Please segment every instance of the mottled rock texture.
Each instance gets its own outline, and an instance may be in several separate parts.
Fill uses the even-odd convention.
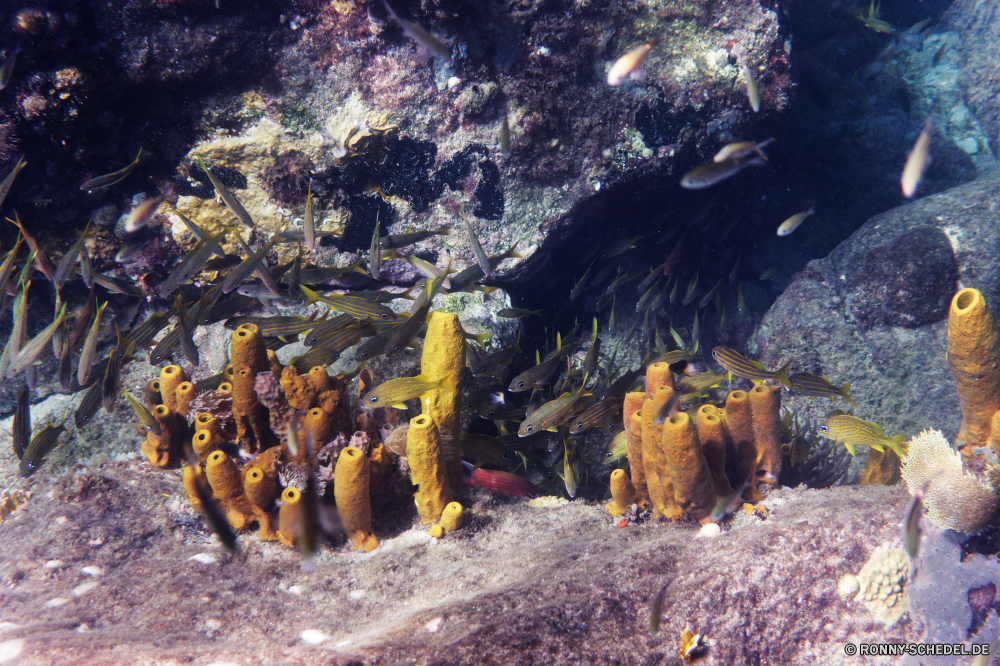
[[[888,631],[857,601],[840,599],[836,584],[845,573],[857,573],[879,545],[898,545],[898,525],[908,497],[901,488],[855,487],[815,491],[783,489],[770,497],[771,515],[766,521],[739,516],[735,528],[714,539],[694,539],[696,526],[647,524],[617,530],[601,505],[576,502],[550,509],[531,509],[521,501],[478,493],[461,495],[468,512],[463,530],[433,544],[411,514],[374,526],[383,544],[369,556],[353,553],[342,544],[321,554],[312,573],[303,573],[297,552],[243,537],[241,555],[227,559],[186,504],[177,472],[158,472],[129,463],[112,463],[50,480],[37,476],[35,496],[0,525],[0,622],[6,622],[3,638],[25,638],[25,663],[46,666],[74,658],[100,664],[127,658],[130,664],[256,660],[261,663],[389,665],[578,664],[682,664],[676,654],[680,631],[687,625],[713,641],[703,662],[707,666],[739,664],[854,664],[844,653],[844,642],[918,641],[927,634],[953,637],[962,630],[953,617],[939,630],[907,616]],[[942,558],[924,574],[979,586],[991,570],[956,572],[957,557]],[[648,636],[650,602],[663,586],[666,590],[659,635]],[[320,630],[328,639],[315,648],[300,640],[301,631]],[[959,605],[965,590],[956,585],[933,593]],[[77,596],[77,586],[91,580],[99,585]],[[205,564],[189,558],[208,553],[218,562]],[[101,566],[104,575],[94,578],[81,570]],[[872,659],[865,664],[890,664],[889,659]]]
[[[948,438],[954,438],[961,418],[955,384],[945,356],[947,303],[957,290],[957,282],[982,290],[994,314],[1000,312],[1000,263],[993,248],[1000,229],[1000,212],[995,195],[1000,177],[990,173],[975,181],[923,199],[874,217],[824,259],[810,262],[772,306],[751,339],[750,353],[770,368],[792,361],[791,371],[809,372],[829,377],[837,386],[850,381],[852,395],[858,405],[853,414],[878,422],[890,436],[903,431],[911,436],[928,427],[941,429]],[[822,421],[831,408],[828,402],[790,395],[787,404],[810,413]]]

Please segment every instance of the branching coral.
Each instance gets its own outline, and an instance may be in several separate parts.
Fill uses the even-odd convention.
[[[1000,495],[992,483],[965,471],[961,454],[953,449],[940,431],[926,430],[910,440],[907,454],[903,460],[902,476],[911,494],[917,493],[926,482],[931,481],[923,499],[929,520],[937,526],[970,534],[978,533],[988,525],[1000,507]],[[991,465],[988,470],[991,480],[997,478],[997,468]]]

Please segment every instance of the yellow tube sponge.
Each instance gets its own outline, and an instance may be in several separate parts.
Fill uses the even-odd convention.
[[[175,414],[165,405],[158,405],[150,411],[160,425],[161,434],[157,436],[150,430],[141,446],[141,451],[153,466],[166,467],[175,464],[180,460],[182,454],[183,432],[182,424]]]
[[[756,452],[753,433],[752,412],[748,394],[740,389],[729,393],[725,401],[724,419],[729,438],[730,446],[727,450],[727,476],[733,479],[735,483],[742,484],[745,479],[752,478],[756,467]],[[755,484],[751,483],[748,489],[756,500],[762,499]]]
[[[1000,407],[1000,333],[981,293],[977,289],[968,288],[960,290],[953,298],[949,314],[947,355],[956,381],[962,414],[962,419],[958,439],[966,445],[983,446],[989,441],[991,419]]]
[[[421,358],[421,373],[429,383],[436,383],[447,377],[447,382],[455,390],[437,389],[429,391],[422,399],[422,412],[432,417],[439,430],[447,433],[457,445],[461,431],[461,400],[463,391],[466,360],[465,351],[464,333],[458,316],[437,310],[429,312],[427,319],[427,329],[424,340]],[[455,456],[448,464],[449,481],[453,487],[460,487],[462,480],[462,466],[459,456]]]
[[[645,392],[652,396],[660,386],[667,386],[674,389],[673,374],[665,361],[651,364],[647,368],[645,378]]]
[[[346,447],[339,455],[335,469],[334,488],[338,514],[347,536],[355,546],[369,552],[375,549],[380,544],[372,532],[371,505],[369,491],[370,473],[368,460],[364,453],[356,447]]]
[[[991,418],[989,445],[1000,456],[1000,409]]]
[[[196,489],[196,484],[201,483],[203,489],[208,489],[207,481],[204,473],[200,466],[185,465],[182,472],[182,482],[185,493],[192,508],[198,513],[202,513],[203,507],[201,500],[201,496]]]
[[[464,514],[462,505],[458,502],[452,500],[445,508],[441,517],[440,524],[446,531],[451,532],[458,530],[462,525]]]
[[[452,501],[452,494],[449,482],[438,428],[433,418],[427,414],[422,414],[411,419],[407,433],[407,454],[412,482],[419,486],[415,496],[415,502],[423,523],[427,524],[437,522],[440,518],[446,505]]]
[[[189,406],[195,395],[193,382],[185,381],[176,386],[175,393],[176,412],[183,417],[187,417],[189,413]]]
[[[152,407],[162,403],[162,399],[160,387],[159,379],[148,382],[144,390],[144,395],[147,406]]]
[[[773,387],[761,384],[750,390],[749,397],[756,454],[759,461],[756,466],[756,482],[776,485],[782,467],[780,406],[781,398],[780,387]]]
[[[233,461],[222,451],[215,451],[209,455],[206,464],[205,474],[215,497],[227,512],[227,518],[235,530],[242,530],[254,516],[253,507],[245,496],[242,477],[239,469]]]
[[[289,487],[284,489],[280,499],[282,503],[279,510],[277,536],[279,541],[290,548],[295,546],[299,529],[301,510],[301,493],[295,487]]]
[[[646,394],[642,392],[631,392],[626,394],[623,405],[623,419],[624,427],[627,432],[627,451],[631,480],[637,496],[635,502],[639,504],[640,508],[645,509],[650,503],[642,457],[642,450],[641,427],[638,436],[634,437],[631,427],[632,416],[641,410]]]
[[[313,450],[317,451],[330,441],[331,435],[331,419],[329,414],[319,407],[311,409],[302,419],[303,437],[307,437],[311,438]]]
[[[239,326],[232,334],[230,349],[230,363],[234,369],[243,366],[248,366],[255,377],[259,372],[271,371],[271,364],[268,358],[266,346],[258,328],[255,324],[246,323]]]
[[[255,389],[255,375],[249,366],[243,365],[234,367],[233,380],[232,403],[232,411],[240,440],[252,453],[266,448],[274,436],[264,415],[263,408],[259,402]]]
[[[197,430],[192,438],[192,447],[200,462],[205,462],[210,455],[217,450],[222,440],[217,437],[214,431],[207,429]]]
[[[161,398],[161,404],[165,405],[169,408],[171,412],[177,412],[177,404],[176,391],[178,386],[182,383],[188,381],[187,375],[179,365],[168,365],[163,368],[160,373],[159,383]]]
[[[307,409],[313,405],[317,391],[310,383],[307,378],[300,376],[293,365],[288,365],[282,369],[279,382],[289,405],[295,410]]]
[[[683,516],[683,511],[674,498],[675,494],[666,456],[662,444],[662,426],[654,423],[655,415],[662,405],[672,399],[675,390],[662,383],[651,397],[645,400],[641,411],[643,462],[650,498],[654,506],[654,516],[661,515],[672,520],[680,520]]]
[[[632,483],[623,469],[617,469],[612,472],[610,479],[610,485],[612,496],[612,501],[605,505],[611,515],[615,517],[622,515],[632,504],[636,503],[636,493]]]
[[[692,422],[687,413],[681,412],[665,420],[663,425],[662,444],[673,486],[674,498],[682,509],[701,522],[706,522],[716,502],[716,495],[711,474]]]
[[[713,405],[707,404],[700,407],[696,414],[696,426],[697,436],[711,473],[714,488],[717,495],[729,495],[733,490],[726,475],[727,435],[720,411]]]

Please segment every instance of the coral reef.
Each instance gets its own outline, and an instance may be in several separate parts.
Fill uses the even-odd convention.
[[[838,591],[844,598],[852,597],[864,604],[875,617],[889,627],[897,623],[908,610],[908,601],[906,591],[907,584],[910,578],[910,559],[902,549],[880,547],[876,549],[857,575],[846,574],[838,584]]]
[[[5,489],[0,492],[0,523],[11,514],[26,503],[31,496],[31,492],[18,489]]]
[[[986,472],[986,479],[965,471],[962,454],[952,448],[941,432],[936,430],[926,430],[909,440],[907,454],[903,460],[901,475],[911,494],[915,494],[930,480],[929,485],[923,499],[928,519],[937,526],[969,534],[976,534],[990,524],[1000,508],[1000,496],[994,484],[1000,479],[1000,472],[995,465],[990,465]]]

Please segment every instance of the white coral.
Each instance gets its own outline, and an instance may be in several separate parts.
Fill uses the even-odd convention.
[[[908,609],[908,602],[906,588],[910,572],[910,563],[908,555],[903,550],[880,547],[875,550],[869,560],[855,577],[845,577],[838,586],[838,590],[845,595],[857,590],[855,599],[863,603],[873,615],[889,627],[895,624]]]
[[[1000,506],[1000,495],[990,483],[964,471],[961,454],[952,448],[941,432],[936,430],[925,430],[910,440],[907,455],[903,458],[902,476],[911,494],[915,494],[928,480],[932,479],[923,500],[928,519],[936,526],[975,535],[988,525]]]

